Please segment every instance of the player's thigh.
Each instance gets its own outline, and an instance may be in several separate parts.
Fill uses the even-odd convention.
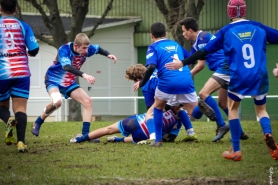
[[[209,78],[207,82],[206,82],[204,86],[201,90],[199,94],[204,94],[209,95],[211,94],[220,88],[221,88],[221,86],[215,79],[211,77],[212,78]]]
[[[227,107],[227,89],[221,88],[219,89],[218,90],[218,103],[222,109],[228,108]]]
[[[81,88],[79,88],[75,89],[75,90],[71,92],[70,97],[78,102],[82,104],[86,103],[91,102],[91,99],[85,91]]]
[[[27,103],[28,99],[19,97],[12,97],[12,105],[13,111],[14,113],[21,112],[26,113],[27,105]]]
[[[12,81],[11,91],[12,103],[13,112],[15,113],[20,112],[26,113],[27,106],[27,102],[29,97],[30,85],[30,77],[26,77],[22,78],[14,79]]]
[[[176,95],[176,99],[175,101],[179,103],[177,104],[175,104],[176,105],[184,104],[182,105],[184,105],[184,109],[186,110],[190,117],[192,115],[193,109],[197,106],[198,102],[198,98],[196,93],[194,90],[194,92],[187,94],[178,94]],[[173,103],[172,106],[175,106]]]
[[[120,133],[120,131],[118,127],[118,122],[115,123],[106,127],[106,129],[110,135],[111,134]]]
[[[10,104],[10,99],[8,99],[4,101],[0,101],[0,107],[3,106],[3,107],[7,107],[9,110]]]
[[[4,106],[8,108],[9,108],[9,103],[11,94],[11,90],[12,80],[10,79],[6,80],[0,80],[0,106]]]

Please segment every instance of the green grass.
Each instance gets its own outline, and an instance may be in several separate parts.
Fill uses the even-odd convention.
[[[61,185],[74,184],[114,184],[118,185],[123,184],[177,184],[270,184],[270,175],[269,168],[273,168],[272,180],[274,184],[278,184],[278,162],[272,159],[265,144],[259,123],[254,121],[244,121],[242,124],[243,128],[248,134],[250,138],[241,142],[243,156],[243,160],[239,162],[229,161],[222,158],[221,153],[230,148],[229,134],[219,142],[213,144],[211,141],[215,134],[215,124],[212,122],[192,122],[199,139],[199,143],[189,143],[179,142],[185,135],[185,129],[181,130],[180,134],[175,143],[164,143],[164,146],[159,148],[152,148],[147,145],[137,145],[129,143],[106,143],[106,137],[101,138],[101,143],[91,143],[87,142],[79,144],[70,144],[69,139],[74,135],[81,132],[81,123],[71,122],[61,122],[45,123],[42,127],[40,135],[37,138],[30,134],[31,124],[28,124],[26,136],[26,141],[29,151],[28,153],[17,153],[16,146],[6,146],[4,142],[4,137],[0,137],[0,184],[57,184]],[[91,130],[108,125],[114,122],[96,122],[91,125]],[[272,121],[272,127],[274,134],[274,138],[278,139],[278,122]],[[0,135],[4,136],[5,130],[4,124],[1,124]]]

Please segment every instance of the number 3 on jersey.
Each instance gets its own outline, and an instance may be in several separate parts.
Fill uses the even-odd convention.
[[[243,58],[248,61],[244,61],[244,66],[247,68],[253,68],[255,65],[255,60],[253,46],[249,44],[245,44],[242,46],[242,50]]]
[[[5,33],[6,43],[5,44],[5,48],[8,49],[13,49],[15,46],[14,37],[13,33],[8,31],[8,32]]]
[[[179,58],[177,54],[173,54],[175,55],[173,56],[175,59],[179,60]],[[180,68],[179,71],[183,71],[183,68]],[[174,59],[173,62],[175,61]]]

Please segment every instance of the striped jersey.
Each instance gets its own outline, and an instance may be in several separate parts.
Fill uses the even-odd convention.
[[[177,121],[173,112],[171,111],[173,110],[169,110],[163,113],[163,125],[162,132],[163,134],[171,132],[172,133],[177,135],[181,127],[181,123]],[[149,137],[149,134],[145,118],[146,114],[139,114],[141,115],[136,115],[136,118],[141,128],[145,134],[145,135]]]
[[[30,26],[26,23],[15,18],[11,16],[2,16],[0,19],[0,38],[1,36],[0,43],[0,80],[3,80],[13,78],[19,78],[31,76],[28,63],[27,49],[29,50],[33,50],[39,47],[38,43]]]
[[[58,54],[55,61],[53,63],[49,68],[46,73],[46,79],[49,81],[55,82],[57,84],[61,86],[66,87],[74,83],[76,79],[76,75],[72,73],[65,70],[64,67],[66,65],[70,65],[74,66],[77,70],[79,70],[86,60],[86,58],[98,53],[99,49],[99,45],[89,45],[88,50],[88,51],[85,55],[81,55],[74,52],[71,49],[73,42],[70,42],[60,47],[58,51]]]

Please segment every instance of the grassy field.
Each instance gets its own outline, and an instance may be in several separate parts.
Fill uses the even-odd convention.
[[[123,143],[106,143],[106,137],[101,138],[101,143],[91,143],[87,142],[79,144],[70,144],[69,139],[74,135],[81,132],[81,123],[73,122],[62,122],[44,123],[39,137],[35,137],[30,133],[31,123],[28,124],[26,138],[26,142],[29,149],[29,153],[17,153],[16,146],[6,146],[4,142],[4,137],[0,137],[0,184],[8,184],[12,185],[23,184],[55,184],[59,185],[76,184],[99,184],[103,185],[138,184],[154,184],[158,185],[177,184],[265,184],[278,184],[278,161],[274,161],[271,157],[263,139],[263,135],[259,123],[252,121],[244,121],[242,124],[243,128],[248,134],[250,138],[242,143],[243,160],[239,162],[235,162],[226,160],[221,157],[222,152],[230,148],[229,134],[219,142],[213,144],[211,141],[215,134],[215,124],[212,122],[192,122],[199,139],[199,143],[187,143],[179,141],[185,136],[185,130],[181,130],[181,132],[175,143],[164,143],[164,146],[159,148],[153,148],[147,145],[139,145]],[[108,125],[114,122],[96,122],[91,125],[91,130]],[[278,139],[278,122],[273,121],[272,126],[274,138]],[[5,130],[4,124],[1,124],[0,135],[4,136]],[[272,173],[269,172],[273,169]]]

